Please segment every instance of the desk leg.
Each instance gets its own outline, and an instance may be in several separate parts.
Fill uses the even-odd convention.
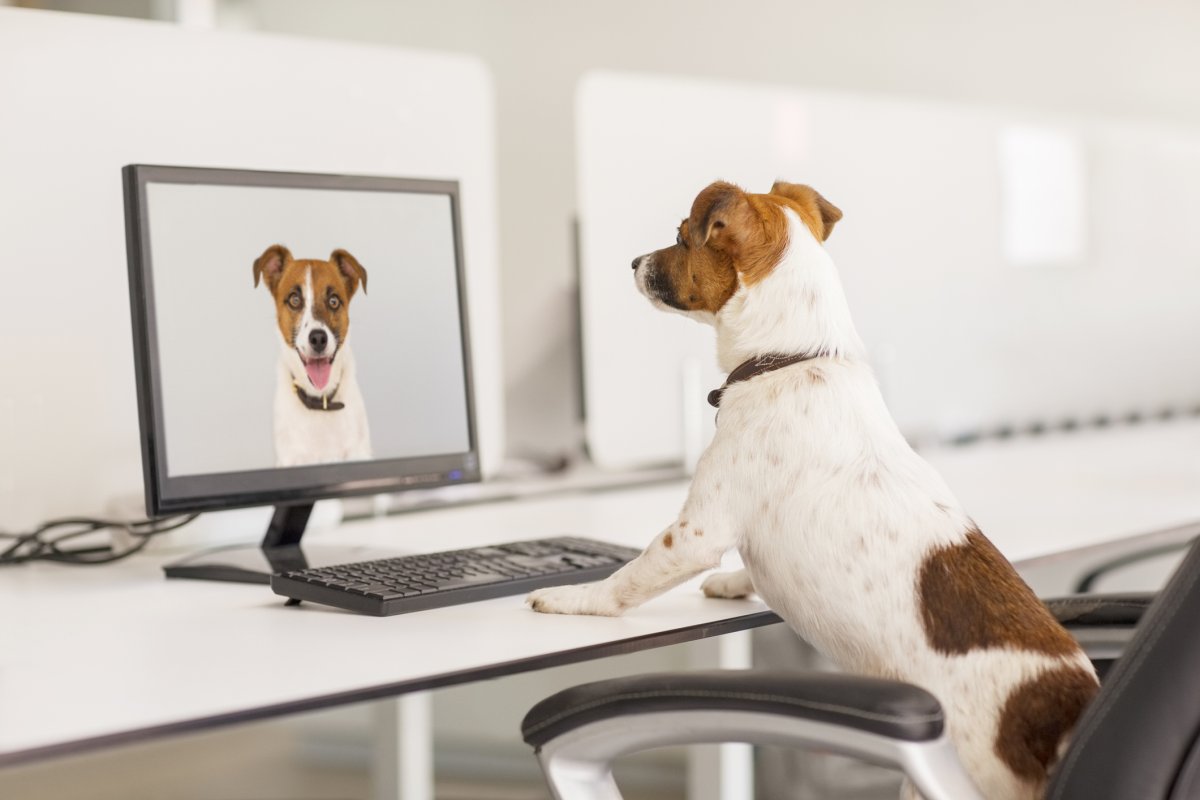
[[[374,747],[371,776],[373,800],[433,800],[434,795],[431,694],[426,691],[375,702],[373,707]]]
[[[726,744],[722,745],[695,745],[688,748],[688,788],[687,797],[691,800],[754,800],[753,746],[745,744]],[[689,665],[697,669],[748,669],[751,665],[751,631],[749,630],[701,640],[689,644]]]

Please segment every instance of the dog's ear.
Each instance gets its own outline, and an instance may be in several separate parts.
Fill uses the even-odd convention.
[[[255,261],[253,265],[254,286],[258,287],[260,279],[265,281],[270,291],[274,293],[286,264],[294,259],[288,249],[282,245],[276,244],[266,249]]]
[[[814,189],[806,185],[776,181],[770,190],[770,194],[784,197],[800,205],[807,213],[807,221],[821,241],[828,239],[835,223],[842,218],[842,212]]]
[[[367,289],[367,273],[354,256],[344,249],[333,250],[329,260],[337,266],[347,286],[347,299],[353,296],[360,283],[365,294]]]
[[[710,242],[719,247],[736,241],[735,227],[744,221],[750,210],[744,191],[738,186],[719,180],[705,188],[695,199],[688,220],[688,245],[697,250]]]

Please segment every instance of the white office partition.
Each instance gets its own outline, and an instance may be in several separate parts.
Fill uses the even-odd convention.
[[[102,512],[113,499],[140,495],[142,485],[132,353],[120,168],[137,163],[458,179],[460,183],[480,445],[485,470],[492,470],[503,455],[503,401],[499,335],[497,222],[492,81],[480,61],[462,56],[263,35],[196,31],[163,24],[0,8],[0,263],[4,278],[0,376],[0,528],[18,528],[53,515]]]
[[[599,463],[610,467],[687,458],[686,419],[712,420],[704,394],[719,382],[710,328],[654,310],[632,287],[631,258],[670,244],[698,189],[720,177],[764,193],[776,178],[811,184],[846,213],[828,242],[893,414],[908,435],[925,441],[994,428],[1193,408],[1200,402],[1200,268],[1200,240],[1193,233],[1200,200],[1200,135],[1135,122],[1071,118],[775,86],[598,71],[583,78],[577,106],[583,345],[588,448]]]

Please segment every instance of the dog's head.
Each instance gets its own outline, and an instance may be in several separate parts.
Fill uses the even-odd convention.
[[[334,250],[327,261],[311,259],[295,259],[286,247],[276,244],[266,249],[253,263],[254,284],[264,282],[275,301],[278,328],[286,351],[294,352],[312,385],[319,393],[325,390],[336,358],[349,333],[349,304],[359,287],[366,291],[367,273],[354,256],[342,249]]]
[[[741,285],[751,285],[763,279],[778,265],[796,233],[788,227],[787,211],[795,212],[812,238],[807,244],[819,247],[842,215],[841,211],[809,186],[776,182],[768,194],[751,194],[730,183],[716,182],[707,187],[695,198],[688,217],[681,222],[673,245],[633,259],[636,285],[657,307],[678,311],[710,322]]]

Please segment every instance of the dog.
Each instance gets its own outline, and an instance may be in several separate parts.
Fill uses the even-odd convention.
[[[711,400],[719,404],[717,432],[699,461],[682,512],[638,557],[601,583],[540,589],[527,599],[536,612],[616,616],[719,564],[723,553],[737,547],[746,569],[710,575],[701,586],[710,597],[733,598],[756,593],[798,633],[849,672],[919,684],[939,698],[947,716],[947,730],[963,764],[983,795],[994,800],[1037,798],[1079,715],[1098,689],[1097,675],[1086,655],[971,520],[936,471],[910,448],[885,407],[849,312],[834,263],[823,245],[842,212],[809,186],[777,182],[767,194],[751,194],[730,183],[716,182],[698,194],[672,245],[633,260],[636,287],[656,306],[715,326],[719,364],[731,376]],[[919,797],[910,783],[903,795]]]
[[[334,250],[327,261],[294,258],[287,248],[277,243],[267,248],[252,264],[255,288],[262,280],[274,299],[281,347],[274,404],[274,442],[276,466],[288,467],[371,458],[372,452],[365,404],[356,379],[356,368],[349,342],[349,305],[360,286],[365,294],[368,274],[354,256],[342,249]]]

